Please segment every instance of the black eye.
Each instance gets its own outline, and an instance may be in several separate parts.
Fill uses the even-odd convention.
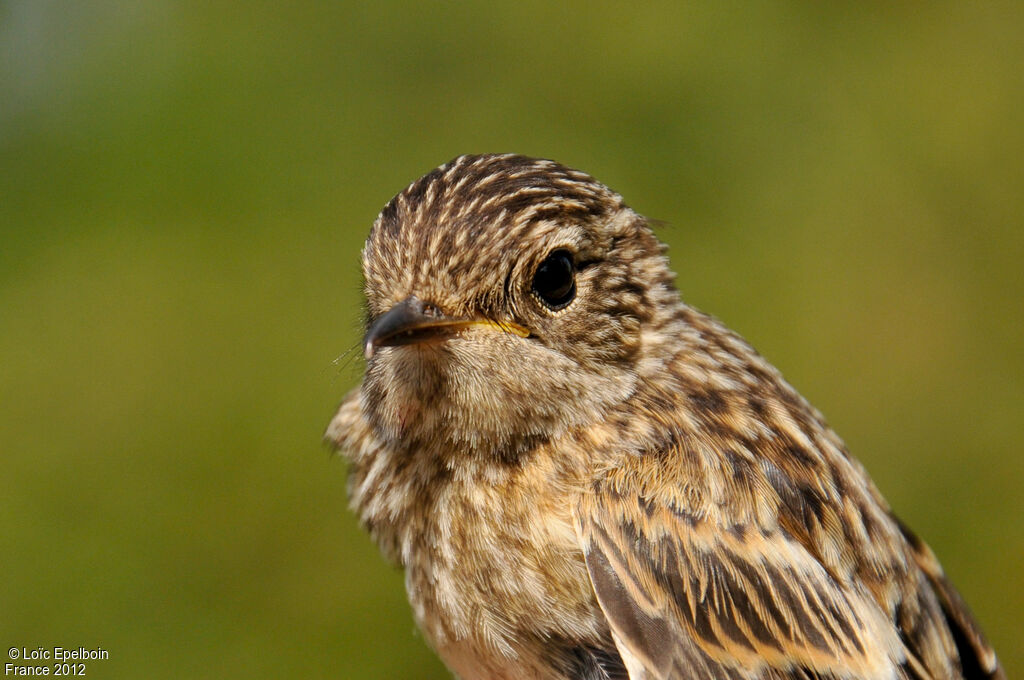
[[[556,250],[549,254],[541,263],[535,272],[532,284],[532,290],[541,301],[552,310],[562,309],[572,301],[576,293],[576,288],[574,278],[574,267],[571,255],[567,250]]]

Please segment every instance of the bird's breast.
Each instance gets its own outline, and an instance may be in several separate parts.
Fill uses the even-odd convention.
[[[420,517],[421,522],[405,536],[406,587],[420,627],[453,668],[504,668],[513,660],[520,665],[544,661],[554,640],[568,645],[593,644],[607,637],[607,628],[595,598],[572,519],[574,484],[554,473],[554,467],[536,459],[523,466],[474,478],[453,478],[435,490]],[[462,677],[489,677],[493,675],[467,673]]]

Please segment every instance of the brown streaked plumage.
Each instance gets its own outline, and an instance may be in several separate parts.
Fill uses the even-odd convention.
[[[856,678],[901,679],[1004,678],[993,652],[928,547],[900,524],[866,474],[818,412],[739,336],[679,300],[662,246],[643,219],[592,177],[549,161],[510,155],[460,156],[415,182],[388,203],[371,230],[363,258],[368,311],[364,383],[346,398],[326,435],[350,460],[351,504],[387,557],[403,567],[415,619],[448,666],[462,679]]]

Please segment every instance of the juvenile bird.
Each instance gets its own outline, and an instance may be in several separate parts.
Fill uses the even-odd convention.
[[[459,156],[416,181],[389,202],[373,225],[362,256],[368,312],[363,383],[345,399],[325,435],[350,460],[350,503],[387,558],[402,566],[415,619],[446,665],[463,680],[564,679],[931,679],[1004,677],[994,653],[928,547],[899,522],[866,474],[821,416],[742,338],[679,299],[663,246],[642,217],[591,176],[555,163],[513,155]]]

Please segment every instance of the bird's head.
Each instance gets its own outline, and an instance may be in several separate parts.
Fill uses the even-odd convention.
[[[446,451],[491,451],[505,458],[574,427],[598,421],[608,409],[627,400],[634,390],[645,341],[645,328],[674,292],[662,247],[645,222],[614,193],[589,176],[553,162],[512,155],[460,156],[416,181],[388,202],[373,226],[362,256],[368,316],[364,348],[368,366],[362,388],[363,410],[382,439]]]

